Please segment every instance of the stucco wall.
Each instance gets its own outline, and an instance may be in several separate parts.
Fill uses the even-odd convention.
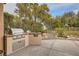
[[[40,45],[41,43],[42,37],[43,36],[39,35],[36,37],[33,36],[35,35],[29,35],[29,45]]]
[[[3,5],[4,4],[0,3],[0,50],[3,50],[3,34],[4,32],[3,27],[4,29],[3,22]]]

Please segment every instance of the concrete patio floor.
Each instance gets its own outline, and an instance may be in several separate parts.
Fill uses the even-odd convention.
[[[65,40],[42,40],[42,42],[40,46],[29,46],[18,51],[14,53],[9,55],[10,56],[79,56],[79,41]]]

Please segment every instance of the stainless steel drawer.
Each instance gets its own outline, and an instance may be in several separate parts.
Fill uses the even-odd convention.
[[[25,46],[25,40],[21,40],[21,41],[14,42],[12,48],[13,52],[14,51],[21,48]]]

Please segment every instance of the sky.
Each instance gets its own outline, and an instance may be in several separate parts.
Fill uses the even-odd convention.
[[[79,3],[49,3],[47,4],[49,9],[49,13],[53,16],[60,16],[67,12],[74,11],[76,13],[79,9]],[[10,4],[5,4],[4,11],[6,12],[10,12],[8,13],[14,14],[14,11],[16,7],[16,4],[14,3],[8,3]]]

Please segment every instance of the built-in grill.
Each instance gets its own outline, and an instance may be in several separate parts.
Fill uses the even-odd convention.
[[[25,36],[24,37],[24,33],[23,29],[17,28],[11,28],[12,33],[13,37],[14,40],[24,38]]]
[[[23,29],[17,28],[11,28],[12,33],[13,37],[13,40],[15,40],[13,43],[13,51],[23,47],[24,45],[25,47],[25,37]]]
[[[6,47],[7,50],[7,54],[13,53],[14,52],[27,46],[28,46],[28,36],[24,34],[24,33],[23,29],[17,28],[11,28],[10,30],[10,34],[11,35],[7,36],[7,42],[6,40],[7,44],[6,42],[7,48]]]

